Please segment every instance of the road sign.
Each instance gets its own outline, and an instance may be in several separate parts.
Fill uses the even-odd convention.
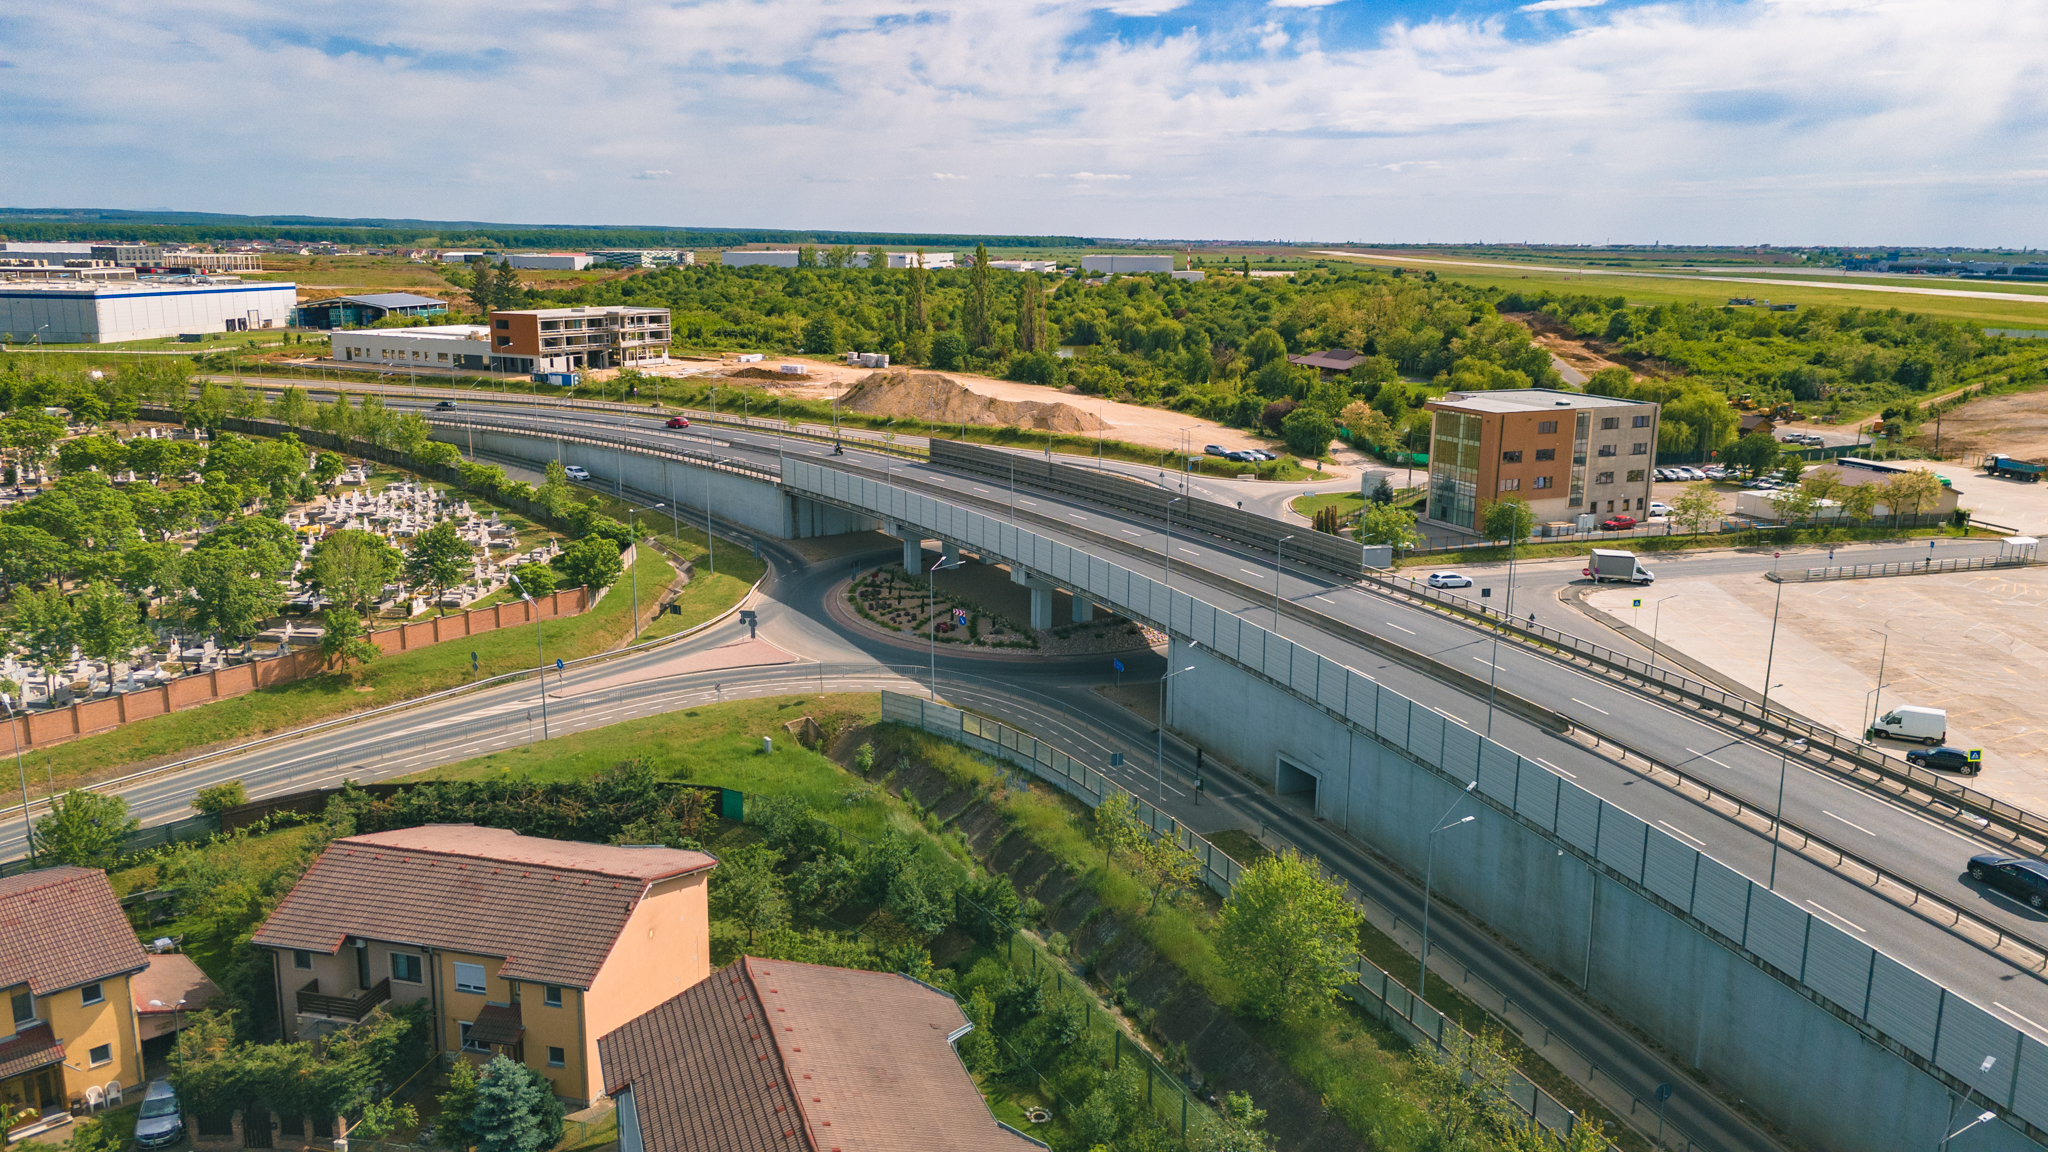
[[[739,614],[740,622],[748,624],[752,624],[756,622],[758,613],[754,610],[746,610],[742,609]]]
[[[565,667],[563,659],[558,657],[555,663],[555,667],[557,668],[558,672],[563,671]]]
[[[1976,748],[1967,750],[1968,760],[1973,763],[1980,763],[1982,759],[1982,748]]]
[[[1482,587],[1480,591],[1482,598],[1490,598],[1491,592],[1490,587]]]
[[[1639,598],[1634,598],[1632,601],[1632,607],[1638,609],[1642,606],[1643,601]]]
[[[969,615],[968,611],[963,608],[953,608],[953,616],[962,624],[966,623]]]
[[[473,672],[477,671],[479,664],[478,653],[472,650],[470,657]]]
[[[1124,754],[1121,752],[1111,752],[1110,767],[1114,769],[1119,769],[1123,767],[1124,763]]]
[[[1113,658],[1112,663],[1115,670],[1120,673],[1125,670],[1125,668],[1120,659]]]
[[[1660,1083],[1655,1090],[1655,1098],[1657,1102],[1661,1104],[1667,1101],[1672,1097],[1674,1089],[1670,1083]]]

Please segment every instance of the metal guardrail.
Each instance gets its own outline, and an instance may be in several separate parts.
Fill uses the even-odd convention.
[[[2030,558],[2022,556],[1999,556],[1916,561],[1912,562],[1811,568],[1790,572],[1766,572],[1765,579],[1781,583],[1790,582],[1797,583],[1900,576],[2024,567],[2037,562]]]

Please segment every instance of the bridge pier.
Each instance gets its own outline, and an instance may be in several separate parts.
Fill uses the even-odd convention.
[[[1090,601],[1079,595],[1073,595],[1071,605],[1071,620],[1075,623],[1087,623],[1092,619],[1093,611],[1093,606]]]
[[[1021,565],[1012,564],[1010,571],[1012,582],[1026,587],[1030,593],[1030,627],[1036,631],[1052,628],[1052,595],[1055,589],[1051,584],[1028,575]],[[1076,603],[1082,603],[1077,596]]]

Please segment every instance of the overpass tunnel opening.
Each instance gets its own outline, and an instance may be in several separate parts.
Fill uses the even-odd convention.
[[[1303,767],[1281,755],[1277,760],[1275,779],[1276,796],[1305,803],[1311,812],[1317,811],[1318,805],[1319,773]]]

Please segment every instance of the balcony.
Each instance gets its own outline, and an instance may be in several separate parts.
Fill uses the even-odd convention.
[[[297,1012],[304,1015],[317,1015],[360,1022],[375,1006],[391,999],[390,981],[386,977],[373,987],[354,996],[324,995],[320,993],[318,979],[312,980],[296,993]]]

